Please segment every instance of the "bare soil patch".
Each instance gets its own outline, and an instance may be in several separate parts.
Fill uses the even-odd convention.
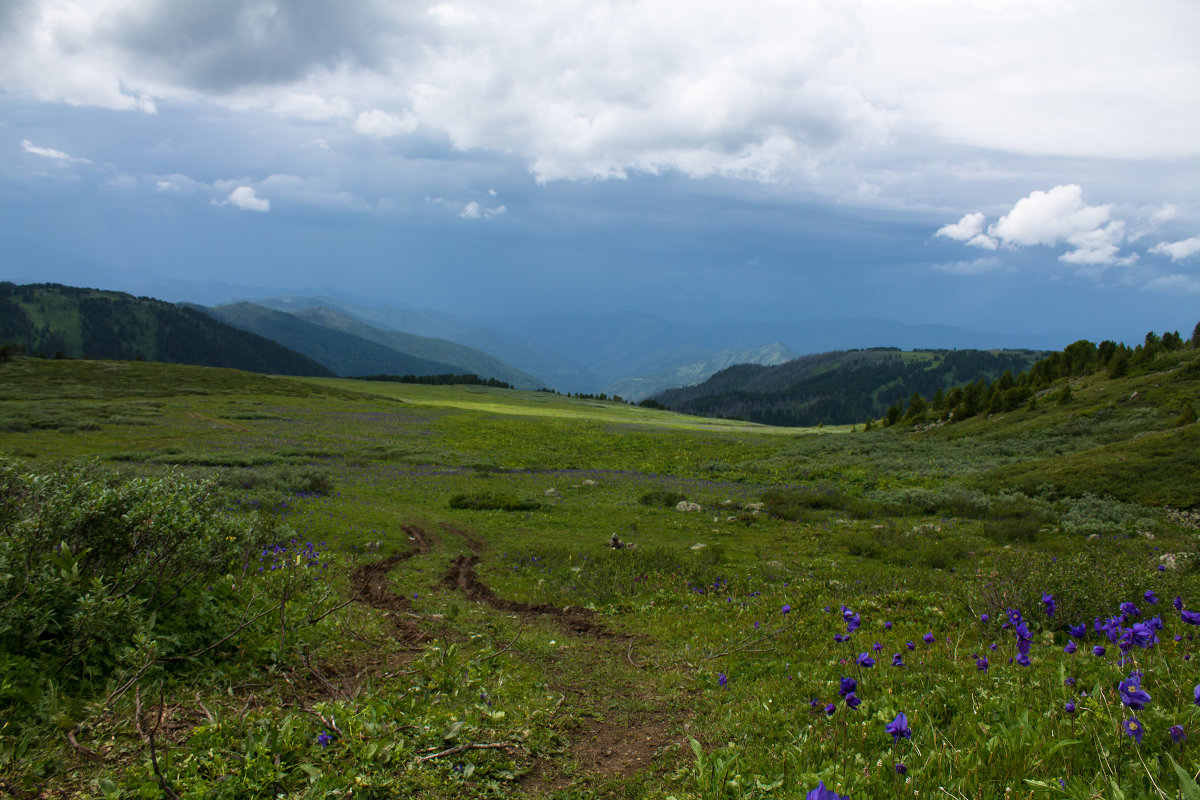
[[[375,562],[359,567],[352,576],[352,592],[364,603],[385,612],[396,629],[397,637],[400,641],[414,643],[428,640],[429,636],[418,623],[420,618],[411,612],[411,605],[406,598],[399,595],[394,591],[387,577],[391,570],[400,563],[416,556],[428,553],[432,545],[432,538],[420,528],[414,525],[404,525],[403,529],[410,540],[410,549]]]

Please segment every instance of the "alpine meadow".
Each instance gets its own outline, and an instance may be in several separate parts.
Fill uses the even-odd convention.
[[[953,400],[976,395],[973,414],[921,401],[868,425],[776,428],[542,392],[327,378],[271,377],[212,367],[13,356],[2,364],[0,597],[0,788],[12,798],[537,797],[576,798],[1198,798],[1200,566],[1197,399],[1200,357],[1195,341],[1168,334],[1127,349],[1079,342],[1020,373],[944,393]]]

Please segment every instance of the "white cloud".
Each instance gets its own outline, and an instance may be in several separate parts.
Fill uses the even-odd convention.
[[[22,141],[21,145],[25,152],[35,155],[67,163],[78,163],[89,164],[93,163],[89,159],[78,157],[74,157],[62,151],[51,148],[36,146],[30,140],[26,139]]]
[[[1200,279],[1193,275],[1171,274],[1156,278],[1148,282],[1143,288],[1148,291],[1153,291],[1174,294],[1200,294]]]
[[[989,228],[989,233],[1006,244],[1019,245],[1040,245],[1054,246],[1073,237],[1092,232],[1109,220],[1112,206],[1087,206],[1082,199],[1082,189],[1078,184],[1056,186],[1048,191],[1034,191],[1017,202],[1010,212]]]
[[[986,217],[983,213],[968,213],[957,223],[949,224],[939,229],[934,235],[940,236],[981,248],[991,250],[997,249],[998,244],[995,239],[983,233],[983,227]]]
[[[253,187],[242,185],[230,192],[226,199],[226,203],[242,210],[261,212],[268,212],[271,206],[268,199],[258,197]]]
[[[417,118],[410,112],[406,111],[403,115],[399,116],[377,109],[360,113],[354,123],[355,132],[377,139],[389,138],[414,132],[417,128]]]
[[[1173,262],[1190,257],[1200,251],[1200,236],[1173,242],[1161,242],[1150,249],[1150,253],[1169,256]]]
[[[464,206],[459,214],[460,217],[466,219],[479,219],[482,215],[481,210],[477,201],[470,201]]]
[[[1004,269],[1004,263],[997,257],[986,257],[967,261],[962,261],[934,264],[933,269],[940,272],[956,275],[971,276],[980,275]]]
[[[343,97],[326,98],[317,93],[293,92],[276,101],[272,107],[273,112],[286,116],[291,116],[310,121],[326,121],[334,119],[351,117],[353,110],[352,105]]]

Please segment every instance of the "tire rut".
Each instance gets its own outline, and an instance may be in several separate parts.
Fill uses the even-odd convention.
[[[432,537],[416,525],[405,525],[401,527],[412,543],[409,549],[378,561],[363,565],[356,569],[351,578],[352,590],[361,602],[386,613],[397,631],[397,639],[414,643],[428,640],[430,636],[420,627],[418,618],[412,614],[409,601],[394,591],[387,577],[395,566],[416,556],[427,554],[432,546]]]
[[[617,636],[595,617],[594,612],[578,607],[562,608],[548,604],[532,604],[500,598],[485,584],[479,580],[475,568],[480,559],[477,555],[461,556],[456,557],[442,580],[443,586],[460,591],[469,599],[485,603],[496,610],[515,613],[525,616],[547,616],[568,630],[577,634],[601,638],[611,638]]]

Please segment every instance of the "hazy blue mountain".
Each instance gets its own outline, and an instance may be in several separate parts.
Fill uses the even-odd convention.
[[[399,352],[433,361],[451,364],[457,367],[456,372],[474,374],[482,378],[495,378],[520,389],[536,389],[548,386],[548,382],[519,370],[484,352],[443,338],[427,337],[394,330],[384,330],[340,311],[323,306],[314,306],[293,312],[296,316],[324,327],[335,329],[381,344]]]
[[[392,374],[432,375],[462,372],[455,365],[416,357],[401,353],[377,342],[317,324],[289,313],[244,302],[204,309],[211,315],[233,326],[271,339],[306,355],[341,376]]]
[[[0,342],[17,342],[31,354],[80,358],[151,361],[232,368],[269,374],[331,376],[333,372],[315,361],[272,340],[230,326],[199,311],[147,297],[136,297],[125,293],[50,284],[18,285],[0,282]]]
[[[495,327],[469,321],[441,311],[371,307],[334,298],[305,296],[284,296],[261,301],[262,305],[279,310],[295,312],[319,306],[335,309],[382,329],[444,339],[482,351],[525,373],[543,379],[543,385],[564,392],[596,392],[604,382],[581,362],[564,355],[555,348],[546,346],[539,338],[529,339],[499,330]]]
[[[638,401],[667,389],[698,384],[717,372],[737,364],[779,365],[795,358],[799,355],[779,342],[747,350],[724,350],[702,359],[653,374],[620,379],[610,384],[603,390],[605,394],[615,395],[627,400]]]

